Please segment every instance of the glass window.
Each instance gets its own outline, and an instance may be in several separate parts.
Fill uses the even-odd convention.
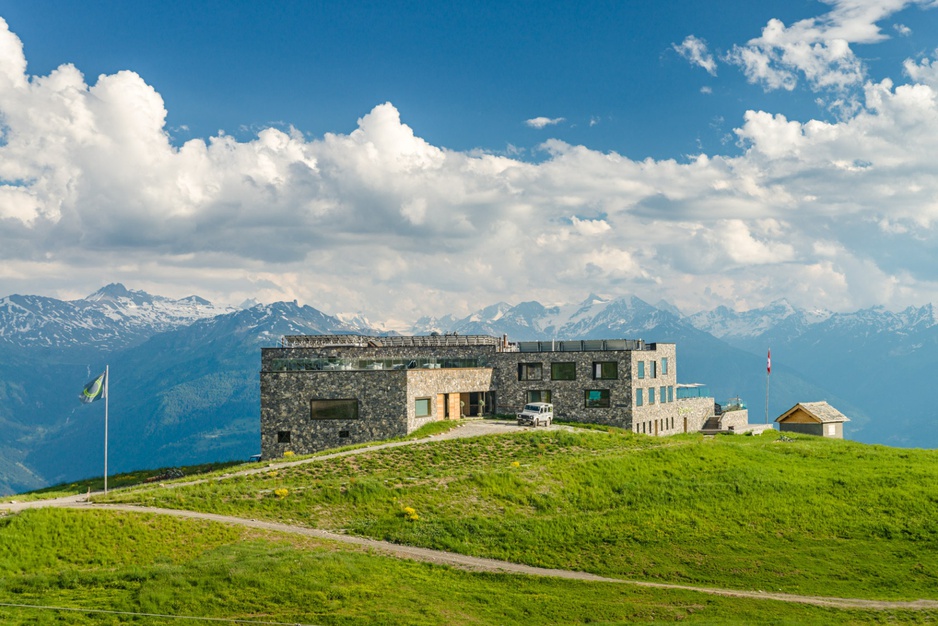
[[[339,420],[358,419],[359,413],[359,404],[357,399],[321,400],[314,399],[310,401],[311,419],[335,419]]]
[[[648,390],[648,403],[651,404],[655,404],[655,388],[651,386]]]
[[[674,401],[674,387],[672,386],[668,386],[667,391],[667,396],[668,400],[666,400],[670,403]]]
[[[529,390],[525,392],[525,403],[543,402],[547,403],[551,402],[551,390]]]
[[[542,363],[520,363],[518,366],[518,380],[522,381],[533,380],[542,380]]]
[[[287,443],[291,443],[291,431],[278,431],[278,443],[282,444]]]
[[[575,380],[576,376],[576,364],[573,362],[561,362],[557,363],[551,363],[551,380]]]
[[[663,376],[668,374],[668,358],[666,357],[662,357],[661,362],[661,372]]]
[[[667,388],[665,386],[661,386],[659,389],[659,394],[658,398],[660,403],[665,403],[666,401],[666,396],[667,398],[666,392]]]
[[[431,398],[417,398],[415,401],[415,417],[426,417],[431,415]]]
[[[585,408],[609,408],[611,405],[610,390],[606,389],[600,389],[596,390],[585,390]]]
[[[649,364],[649,377],[653,379],[657,377],[657,362],[655,361],[650,361]]]
[[[645,361],[637,361],[637,379],[644,379],[645,373]]]
[[[612,362],[593,362],[594,379],[618,379],[618,374],[617,367],[618,363],[614,361]]]
[[[636,406],[642,406],[643,404],[643,389],[639,388],[635,390],[635,400]]]

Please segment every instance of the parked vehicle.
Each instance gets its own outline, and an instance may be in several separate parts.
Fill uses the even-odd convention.
[[[517,414],[517,422],[519,426],[530,425],[534,427],[542,426],[550,426],[553,419],[553,406],[551,403],[538,402],[527,404],[521,412]]]

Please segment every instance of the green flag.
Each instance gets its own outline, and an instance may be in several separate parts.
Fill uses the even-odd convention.
[[[106,381],[106,373],[102,373],[97,377],[87,383],[84,387],[79,397],[82,403],[91,403],[104,397],[105,397]]]

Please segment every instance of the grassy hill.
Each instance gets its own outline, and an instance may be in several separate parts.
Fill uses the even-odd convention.
[[[776,434],[705,439],[695,435],[656,439],[610,429],[587,431],[542,431],[428,443],[368,452],[291,467],[272,466],[262,473],[173,488],[149,486],[113,493],[101,500],[213,512],[322,528],[409,544],[542,566],[591,572],[617,578],[797,594],[889,600],[938,599],[938,455],[932,451],[895,449],[807,437],[781,438]],[[93,511],[36,510],[0,519],[0,620],[32,623],[39,609],[9,607],[10,603],[93,607],[149,613],[231,617],[295,623],[612,623],[675,620],[697,623],[860,623],[890,621],[935,621],[938,612],[840,610],[741,598],[723,598],[692,592],[464,571],[390,558],[334,543],[141,514]],[[107,623],[102,615],[69,614],[70,623]]]

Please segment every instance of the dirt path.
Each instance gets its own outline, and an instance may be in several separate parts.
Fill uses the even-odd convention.
[[[756,591],[751,591],[618,579],[583,572],[536,567],[493,559],[475,557],[443,551],[397,544],[310,528],[266,521],[190,511],[128,505],[100,504],[89,502],[87,494],[54,499],[19,502],[0,503],[0,512],[16,512],[29,508],[59,507],[66,508],[120,511],[174,516],[178,518],[204,520],[283,533],[299,535],[363,547],[382,554],[449,566],[471,571],[497,572],[639,586],[653,588],[683,590],[727,597],[760,599],[844,609],[883,610],[938,610],[938,600],[890,601],[812,596]],[[467,423],[446,433],[423,439],[386,443],[294,461],[271,464],[276,468],[290,467],[384,449],[442,440],[511,432],[523,429],[512,422],[487,420]],[[269,471],[272,465],[263,465],[213,478],[165,485],[171,487],[194,484]],[[553,425],[552,429],[568,427]]]

